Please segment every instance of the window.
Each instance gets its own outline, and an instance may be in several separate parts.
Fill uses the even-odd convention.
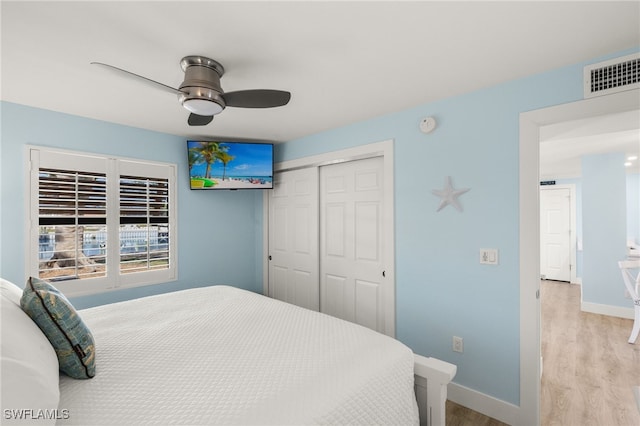
[[[29,146],[30,178],[30,223],[28,248],[30,261],[29,274],[52,281],[69,297],[122,288],[166,282],[176,279],[176,169],[175,165],[101,156]]]

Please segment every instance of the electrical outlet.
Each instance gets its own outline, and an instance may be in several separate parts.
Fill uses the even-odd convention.
[[[463,338],[457,336],[453,336],[452,343],[452,348],[454,352],[456,352],[463,353],[464,347],[463,342]]]

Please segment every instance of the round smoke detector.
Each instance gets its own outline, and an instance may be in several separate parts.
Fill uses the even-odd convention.
[[[433,131],[436,127],[437,123],[434,117],[424,117],[420,122],[419,127],[420,125],[420,130],[424,133],[429,133]]]

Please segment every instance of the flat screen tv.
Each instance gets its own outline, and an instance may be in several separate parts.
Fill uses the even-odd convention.
[[[249,189],[273,189],[273,143],[260,143],[225,141],[201,141],[187,140],[190,186],[191,190],[226,190]]]

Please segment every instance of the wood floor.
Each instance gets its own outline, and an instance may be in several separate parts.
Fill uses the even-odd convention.
[[[581,425],[640,426],[640,414],[633,393],[634,386],[640,385],[640,343],[632,344],[627,343],[633,324],[633,320],[582,312],[580,310],[580,286],[550,281],[541,281],[541,301],[543,373],[541,391],[541,421],[544,426],[559,425]]]
[[[506,424],[492,418],[479,413],[470,409],[447,400],[446,403],[446,414],[445,416],[446,426],[507,426]]]
[[[632,326],[632,320],[580,312],[580,286],[552,281],[541,281],[541,347],[543,359],[543,374],[541,384],[541,426],[640,426],[640,408],[634,397],[634,387],[640,386],[640,342],[633,345],[627,343]],[[502,426],[501,422],[447,401],[446,426]]]

